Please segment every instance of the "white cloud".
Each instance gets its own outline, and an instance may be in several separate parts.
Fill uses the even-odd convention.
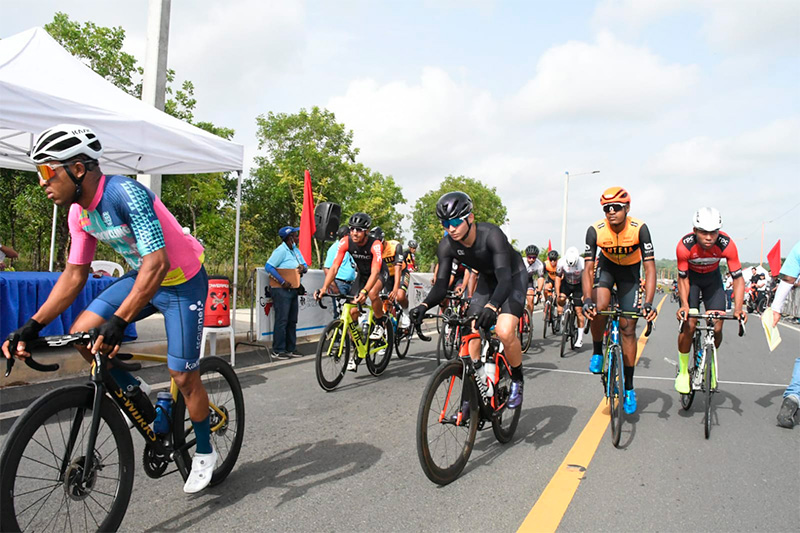
[[[648,50],[620,42],[607,32],[601,32],[595,44],[573,41],[550,48],[542,56],[537,65],[535,77],[523,86],[513,101],[513,106],[532,118],[570,118],[647,119],[658,115],[666,105],[687,94],[697,83],[699,76],[698,68],[693,65],[668,64]]]

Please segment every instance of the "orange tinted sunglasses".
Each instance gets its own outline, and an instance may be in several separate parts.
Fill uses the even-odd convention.
[[[44,181],[48,181],[55,176],[55,168],[67,166],[67,163],[59,163],[55,164],[51,163],[36,165],[36,169],[40,176]]]

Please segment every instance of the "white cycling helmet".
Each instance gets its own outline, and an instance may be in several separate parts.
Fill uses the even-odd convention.
[[[89,128],[85,126],[72,124],[59,124],[44,131],[38,138],[31,153],[31,158],[36,165],[51,161],[66,161],[78,155],[83,154],[96,161],[103,155],[103,148],[95,133]]]
[[[579,250],[575,247],[570,247],[566,250],[565,257],[565,261],[568,266],[573,267],[578,263],[579,255]]]
[[[717,231],[721,229],[722,225],[722,219],[718,209],[711,207],[702,207],[694,213],[693,222],[694,228],[709,232]]]

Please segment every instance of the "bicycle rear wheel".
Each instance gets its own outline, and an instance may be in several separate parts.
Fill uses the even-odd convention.
[[[518,424],[521,412],[521,406],[515,409],[510,410],[505,407],[511,392],[511,378],[509,370],[502,360],[498,360],[497,364],[499,368],[499,377],[494,389],[494,397],[495,405],[503,405],[500,409],[494,412],[491,420],[493,432],[497,440],[502,443],[507,443],[512,439]]]
[[[574,350],[577,342],[578,336],[577,316],[573,308],[570,319],[569,324],[570,337],[569,335],[570,343],[570,348]]]
[[[321,335],[317,347],[315,365],[315,370],[318,383],[325,391],[332,391],[342,380],[346,370],[350,355],[350,337],[344,329],[340,319],[336,319],[328,324]]]
[[[704,371],[705,408],[704,425],[704,434],[707,440],[710,436],[711,427],[712,421],[712,409],[713,389],[712,385],[715,359],[714,354],[714,350],[707,348],[706,359],[706,363]]]
[[[404,359],[409,349],[411,340],[413,333],[411,326],[407,327],[400,327],[398,324],[398,328],[394,332],[396,354],[399,359]]]
[[[476,387],[470,378],[465,384],[463,380],[464,365],[459,359],[444,364],[437,369],[426,384],[418,411],[416,436],[418,456],[424,473],[431,481],[440,485],[445,485],[455,480],[463,470],[472,451],[479,421],[478,402]],[[469,417],[456,426],[457,415],[461,410],[465,400],[469,402]],[[462,391],[467,397],[462,399]]]
[[[382,374],[386,369],[389,363],[394,345],[394,330],[388,317],[384,316],[380,320],[376,319],[376,324],[383,325],[384,334],[380,339],[376,340],[367,339],[367,354],[365,358],[369,372],[375,376]],[[373,352],[377,347],[381,348],[377,351]]]
[[[547,334],[547,330],[549,325],[551,308],[550,301],[546,300],[544,304],[543,311],[543,338],[546,338]]]
[[[0,458],[0,531],[16,531],[73,528],[116,531],[124,518],[132,491],[134,475],[134,451],[129,430],[118,408],[109,397],[101,400],[99,428],[93,452],[92,469],[82,481],[87,449],[87,440],[92,420],[94,388],[84,385],[56,389],[37,400],[16,421],[6,438]]]
[[[531,311],[525,308],[522,316],[519,321],[519,336],[521,345],[521,349],[523,353],[527,352],[531,346],[533,333],[532,326],[532,316]]]
[[[620,346],[616,345],[611,347],[611,351],[609,355],[609,366],[610,386],[607,390],[609,401],[611,420],[611,426],[612,442],[615,447],[618,447],[621,434],[621,428],[624,414],[622,401],[624,388],[623,364]]]
[[[219,453],[210,484],[210,487],[222,482],[232,470],[238,458],[244,436],[245,422],[245,408],[242,390],[237,376],[231,366],[225,361],[217,357],[205,357],[200,360],[199,370],[202,383],[208,395],[212,446]],[[184,445],[193,431],[192,425],[183,395],[179,393],[173,411],[173,442],[176,449]],[[176,461],[182,476],[185,480],[190,473],[192,461],[190,451],[194,446],[181,451],[181,460]]]

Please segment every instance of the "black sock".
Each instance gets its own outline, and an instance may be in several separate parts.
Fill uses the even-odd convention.
[[[512,380],[522,382],[524,381],[524,379],[522,371],[522,365],[520,365],[515,367],[511,367],[511,376]]]
[[[624,372],[625,390],[631,390],[635,387],[633,387],[634,366],[624,366]]]
[[[602,354],[602,341],[593,341],[593,353],[596,354]]]

